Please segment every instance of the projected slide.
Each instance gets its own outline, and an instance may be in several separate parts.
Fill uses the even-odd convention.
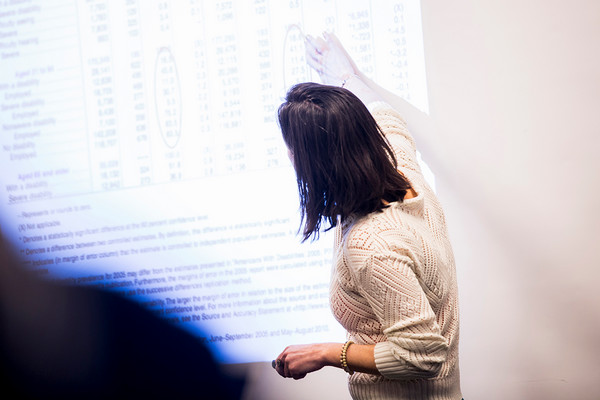
[[[276,121],[276,110],[289,86],[302,81],[318,81],[304,62],[303,34],[319,35],[324,31],[335,31],[361,68],[375,80],[425,111],[427,106],[419,1],[265,0],[221,1],[207,0],[13,0],[0,2],[0,230],[20,254],[25,268],[46,279],[113,290],[144,305],[158,315],[193,332],[213,350],[220,362],[233,363],[271,360],[286,344],[344,340],[344,333],[332,316],[327,302],[331,263],[331,235],[325,234],[315,243],[300,244],[297,184]]]

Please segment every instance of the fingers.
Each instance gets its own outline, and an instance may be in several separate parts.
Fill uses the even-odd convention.
[[[330,59],[330,50],[324,50],[320,51],[314,48],[306,48],[306,61],[308,65],[318,73],[321,79],[325,83],[333,83],[338,79],[335,79],[337,72],[336,68],[331,66],[328,60]]]
[[[281,376],[286,377],[285,372],[285,355],[283,351],[274,361],[273,359],[272,365],[273,367]]]
[[[304,378],[307,374],[307,372],[303,372],[297,371],[293,368],[291,368],[289,360],[287,358],[287,353],[288,347],[276,359],[272,361],[272,365],[275,370],[283,377],[288,378],[292,378],[296,380]]]
[[[278,373],[283,377],[292,377],[289,370],[289,367],[286,362],[287,351],[287,347],[273,362],[273,366],[277,372]]]
[[[343,49],[343,47],[337,36],[333,33],[330,33],[324,32],[323,35],[324,38],[330,46],[335,46],[341,48],[339,49]]]
[[[337,51],[344,55],[345,51],[341,43],[337,37],[332,33],[323,32],[324,43],[330,51]]]
[[[278,370],[281,365],[281,360],[279,359],[274,359],[276,360],[272,360],[272,365],[273,369]]]
[[[306,35],[306,46],[319,54],[323,54],[324,52],[328,50],[328,45],[323,39],[319,37],[315,38],[310,35]]]
[[[320,75],[322,74],[324,70],[323,65],[321,61],[321,58],[314,57],[313,54],[308,53],[307,51],[306,58],[307,64],[316,71]]]
[[[305,35],[305,46],[306,60],[307,64],[319,74],[322,82],[326,84],[339,85],[343,82],[346,76],[356,74],[357,68],[341,44],[337,36],[331,33],[324,32],[322,37],[314,37],[310,35]]]
[[[305,50],[307,63],[318,72],[323,70],[323,57],[328,51],[325,44],[323,40],[319,38],[317,39],[309,35],[307,35],[305,43]]]
[[[352,58],[346,50],[337,36],[333,33],[329,33],[325,32],[324,35],[328,43],[330,48],[335,49],[340,51],[340,52],[345,58],[349,65],[351,69],[353,74],[358,74],[360,71]]]

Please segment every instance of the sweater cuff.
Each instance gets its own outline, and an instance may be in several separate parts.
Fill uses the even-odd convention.
[[[397,375],[398,372],[404,369],[400,364],[400,361],[393,355],[392,350],[392,344],[388,342],[380,342],[375,345],[374,352],[375,363],[378,370],[382,376],[387,377]]]
[[[373,101],[366,104],[368,110],[372,113],[373,113],[382,109],[388,109],[392,107],[387,103],[383,101],[379,100],[377,101]]]
[[[405,128],[406,126],[406,121],[402,115],[398,112],[388,103],[384,101],[372,101],[366,105],[366,106],[370,113],[374,116],[377,114],[387,115],[398,119]]]

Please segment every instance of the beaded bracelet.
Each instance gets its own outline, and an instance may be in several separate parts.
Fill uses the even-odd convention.
[[[347,361],[347,350],[350,345],[354,343],[354,342],[349,340],[344,343],[344,344],[341,351],[340,362],[341,360],[341,365],[345,372],[346,372],[351,375],[355,372],[349,368]]]

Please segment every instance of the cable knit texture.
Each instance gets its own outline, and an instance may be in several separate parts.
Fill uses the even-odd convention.
[[[400,115],[386,103],[370,103],[369,108],[391,144],[398,159],[399,169],[410,182],[418,196],[401,202],[392,203],[382,212],[373,213],[361,218],[351,218],[336,228],[335,249],[330,298],[332,310],[336,318],[347,330],[349,339],[358,344],[375,344],[375,361],[381,376],[359,373],[349,376],[349,387],[353,399],[426,399],[461,400],[458,360],[459,317],[455,265],[442,208],[436,196],[424,179],[417,161],[414,141]]]

